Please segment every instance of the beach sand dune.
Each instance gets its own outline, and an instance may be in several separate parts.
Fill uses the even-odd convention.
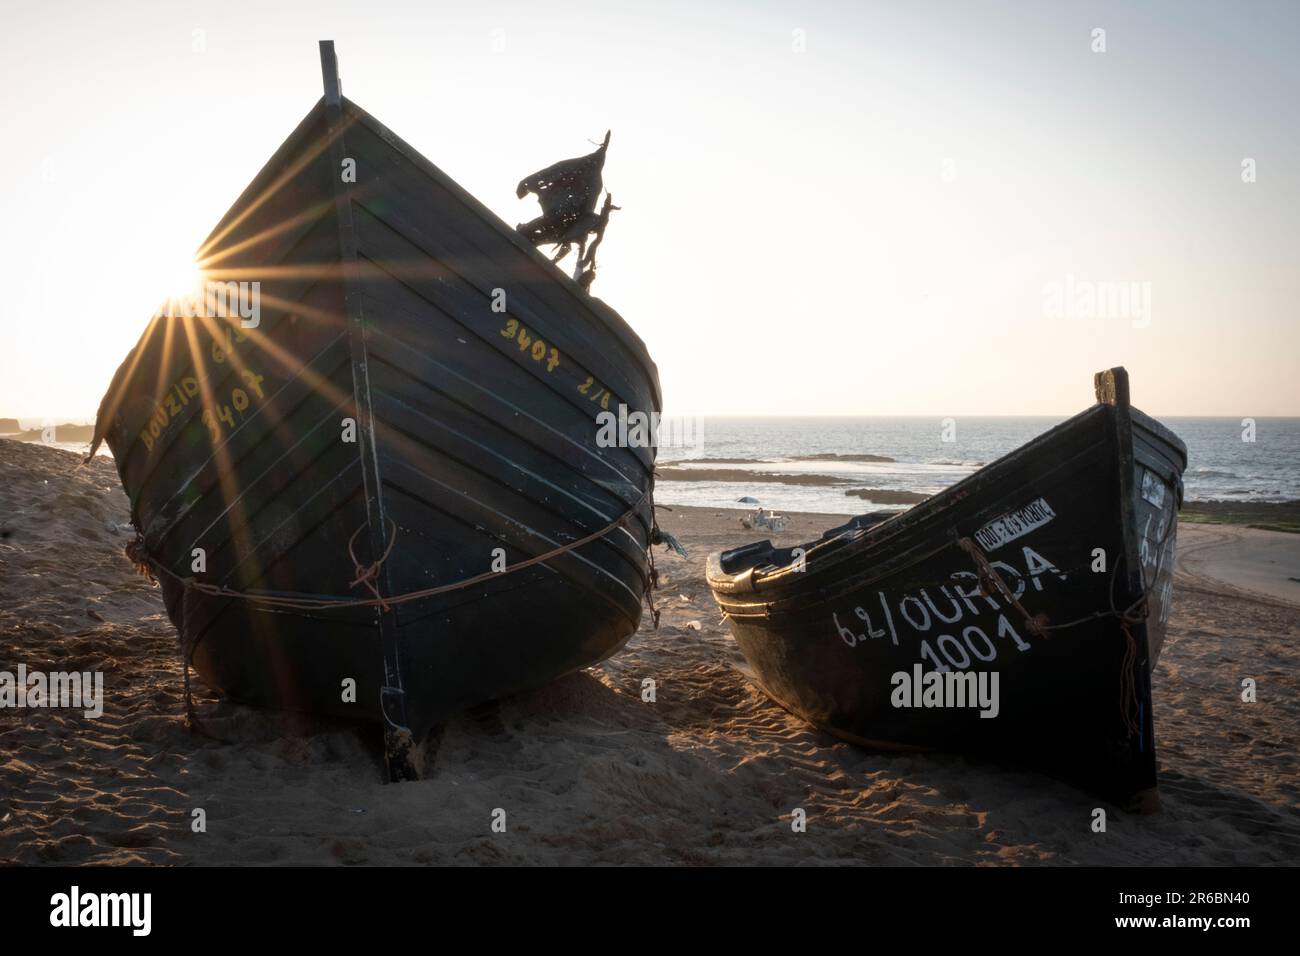
[[[101,670],[105,678],[105,715],[89,720],[77,709],[0,710],[0,863],[318,864],[882,863],[1231,864],[1300,862],[1300,785],[1294,743],[1300,735],[1300,607],[1218,581],[1208,566],[1180,569],[1168,642],[1155,678],[1163,814],[1127,817],[1110,807],[1107,833],[1089,829],[1096,798],[1036,774],[951,755],[874,755],[811,729],[766,699],[735,668],[742,662],[702,578],[708,551],[747,540],[736,511],[661,508],[660,521],[691,549],[690,560],[659,554],[661,626],[645,624],[623,652],[603,664],[528,693],[475,708],[448,721],[437,744],[435,773],[421,782],[385,786],[375,728],[257,710],[217,699],[198,681],[195,688],[202,732],[186,729],[177,643],[156,588],[135,574],[121,549],[130,536],[126,501],[109,460],[81,466],[73,455],[43,446],[0,441],[0,670]],[[792,515],[782,542],[811,539],[843,517]],[[1258,681],[1259,703],[1239,700],[1244,677]],[[796,808],[806,813],[806,833],[790,826]]]

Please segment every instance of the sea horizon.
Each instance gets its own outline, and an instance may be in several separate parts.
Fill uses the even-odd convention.
[[[746,497],[771,510],[852,515],[874,510],[901,510],[948,487],[1049,429],[1070,416],[884,416],[696,416],[686,428],[664,428],[670,440],[685,433],[691,444],[669,444],[657,449],[656,501],[665,506],[753,507]],[[1159,419],[1187,443],[1189,462],[1183,479],[1188,502],[1285,503],[1300,500],[1300,417],[1164,416]],[[89,450],[89,440],[59,441],[58,425],[87,426],[87,421],[56,424],[53,447],[83,455]],[[29,431],[41,425],[18,419]],[[111,455],[106,445],[101,445],[97,454]],[[679,424],[687,417],[668,416]]]

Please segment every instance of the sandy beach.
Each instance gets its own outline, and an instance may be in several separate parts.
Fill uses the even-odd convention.
[[[1169,637],[1154,678],[1163,813],[1151,817],[1112,813],[1106,834],[1088,828],[1095,798],[1038,774],[947,755],[872,754],[810,729],[765,698],[735,669],[741,658],[702,580],[707,553],[753,540],[734,510],[662,509],[659,521],[690,550],[689,560],[660,552],[659,630],[646,621],[623,652],[599,666],[530,693],[477,708],[450,721],[442,734],[433,775],[417,783],[384,785],[375,728],[265,712],[218,700],[199,682],[194,690],[203,733],[186,729],[176,637],[155,587],[135,573],[122,551],[130,535],[127,501],[109,459],[82,466],[74,455],[39,445],[0,441],[0,669],[103,670],[105,713],[96,720],[70,710],[0,710],[0,863],[353,864],[1294,864],[1300,860],[1300,582],[1300,536],[1225,525],[1183,526]],[[814,538],[843,517],[798,514],[779,537],[783,544]],[[1258,681],[1258,703],[1239,700],[1243,677]],[[791,831],[793,809],[806,810],[807,832]],[[506,813],[506,833],[492,833],[493,812]],[[641,699],[646,678],[656,681],[655,702]],[[193,829],[196,810],[203,810],[206,832]]]

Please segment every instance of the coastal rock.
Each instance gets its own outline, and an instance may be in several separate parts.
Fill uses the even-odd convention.
[[[877,504],[915,504],[925,500],[929,495],[908,491],[865,488],[847,489],[845,495],[859,497]]]
[[[845,484],[844,479],[829,475],[819,474],[790,474],[750,471],[732,468],[695,468],[661,467],[655,470],[658,478],[667,481],[713,481],[737,483],[775,483],[806,486],[832,486]]]
[[[89,442],[93,440],[94,434],[94,425],[61,424],[52,428],[37,428],[29,429],[10,436],[15,440],[27,442],[43,442],[47,441],[68,443]]]

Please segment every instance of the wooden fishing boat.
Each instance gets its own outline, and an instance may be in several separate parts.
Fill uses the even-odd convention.
[[[197,317],[156,317],[118,371],[100,409],[96,436],[112,449],[139,534],[135,555],[157,575],[186,660],[220,693],[254,704],[382,721],[391,775],[412,776],[419,742],[446,714],[548,681],[616,653],[638,626],[649,581],[654,448],[601,446],[596,419],[605,411],[659,412],[661,403],[656,369],[640,339],[619,315],[564,274],[512,229],[369,114],[341,95],[332,43],[320,44],[326,91],[213,231],[197,257],[211,285]]]
[[[775,701],[820,728],[863,745],[971,752],[1034,767],[1126,806],[1155,807],[1156,770],[1150,680],[1165,634],[1186,448],[1172,432],[1129,405],[1128,375],[1119,367],[1096,375],[1097,404],[905,513],[864,515],[799,548],[775,548],[768,540],[710,556],[707,579],[758,682]],[[977,700],[982,688],[996,703]]]

